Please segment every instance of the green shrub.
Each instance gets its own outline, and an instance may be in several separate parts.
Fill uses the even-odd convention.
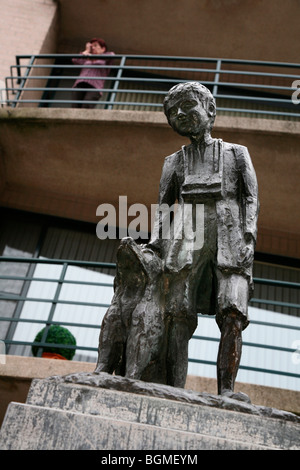
[[[72,345],[76,346],[76,340],[69,330],[65,328],[58,325],[51,325],[49,329],[45,343],[61,344]],[[52,347],[52,346],[47,347],[43,346],[43,352],[57,353],[69,360],[71,360],[75,354],[75,349],[63,348]],[[40,342],[42,338],[45,328],[43,328],[36,336],[34,342]],[[32,346],[32,352],[35,357],[38,352],[39,346]]]

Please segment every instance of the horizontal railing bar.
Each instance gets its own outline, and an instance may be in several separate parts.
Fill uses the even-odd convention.
[[[282,116],[296,117],[300,117],[300,112],[294,113],[292,112],[274,111],[259,109],[239,108],[217,107],[217,111],[236,112],[266,114]],[[9,103],[16,103],[16,104],[20,102],[25,103],[51,103],[62,104],[83,103],[79,100],[73,100],[33,99],[21,99],[23,100],[9,98],[2,101]],[[163,103],[134,102],[122,101],[115,101],[112,103],[108,100],[102,100],[96,102],[96,104],[105,105],[108,104],[110,105],[129,106],[163,107]],[[95,101],[85,101],[86,104],[95,104],[95,102]],[[232,98],[239,99],[233,96]],[[142,90],[139,92],[142,93]]]
[[[295,63],[267,61],[249,60],[240,59],[218,58],[205,57],[175,56],[149,55],[118,54],[114,54],[113,56],[109,54],[104,54],[98,55],[94,54],[92,58],[106,58],[113,59],[119,58],[134,59],[138,60],[142,59],[157,60],[164,60],[187,61],[217,62],[220,61],[224,63],[269,66],[291,67],[300,68],[300,64]],[[75,54],[70,53],[68,54],[20,54],[16,55],[17,60],[24,59],[31,59],[32,57],[39,58],[58,58],[56,57],[82,58],[83,57],[81,53]]]
[[[66,264],[71,265],[92,266],[100,268],[116,268],[116,263],[110,263],[98,261],[73,260],[71,259],[47,258],[16,257],[11,256],[0,256],[0,262],[14,262],[42,264],[54,264],[61,265]],[[254,277],[253,279],[254,283],[275,285],[279,286],[286,287],[300,288],[300,283],[297,283],[289,281],[275,280],[263,278]],[[24,280],[27,276],[19,276]],[[3,276],[3,278],[7,278],[7,276]]]
[[[258,343],[247,342],[243,341],[243,346],[254,347],[279,351],[292,353],[295,351],[294,349],[277,346]],[[219,343],[220,339],[218,338],[209,337],[194,335],[191,339],[210,341]]]
[[[99,328],[100,330],[101,324],[92,324],[71,322],[61,321],[49,321],[45,319],[41,320],[35,319],[29,318],[31,319],[25,318],[16,318],[0,317],[0,321],[12,322],[17,323],[32,323],[45,324],[45,323],[49,324],[62,325],[74,327],[91,328]],[[266,349],[276,350],[284,352],[289,352],[293,353],[295,349],[281,347],[272,345],[268,345],[264,344],[247,342],[244,341],[242,346],[255,347]],[[197,335],[193,335],[191,339],[198,340],[202,340],[215,342],[219,342],[219,338],[201,336]],[[282,325],[276,325],[277,327]]]
[[[289,303],[278,301],[273,300],[259,299],[254,298],[250,300],[250,302],[263,304],[267,304],[277,306],[292,308],[300,308],[300,304]]]
[[[56,321],[50,322],[47,320],[28,319],[22,318],[18,318],[0,317],[0,321],[13,322],[40,323],[46,323],[62,324],[72,326],[82,326],[95,328],[100,326],[98,325],[78,323],[68,322],[62,321],[60,322]],[[277,327],[282,328],[296,330],[300,331],[300,327],[299,327],[292,325],[286,325],[278,323],[261,322],[257,321],[251,320],[251,324],[257,324],[263,326]],[[210,319],[214,320],[216,316],[209,316]],[[204,315],[198,314],[199,317],[204,317]]]
[[[24,318],[14,318],[0,317],[0,321],[5,321],[19,323],[28,323],[49,324],[62,325],[74,327],[91,328],[101,328],[101,324],[92,324],[71,322],[61,321],[49,321],[45,319],[41,320]],[[259,343],[243,342],[243,346],[263,348],[264,349],[276,350],[284,352],[288,352],[293,353],[295,349],[281,347],[272,345],[261,344]],[[193,335],[191,339],[198,340],[202,340],[215,342],[219,343],[219,338],[201,336]]]
[[[266,322],[254,320],[251,320],[251,324],[261,325],[262,326],[277,327],[287,329],[295,330],[300,331],[300,327],[294,325],[280,324],[281,323]]]
[[[29,281],[46,282],[50,282],[55,283],[60,282],[60,278],[40,278],[36,277],[16,276],[1,276],[0,274],[0,280],[8,280]],[[87,281],[69,280],[63,280],[64,284],[73,284],[88,285],[93,286],[108,287],[112,287],[114,283],[91,282]]]
[[[287,103],[291,104],[291,98],[273,98],[253,96],[239,95],[228,95],[218,94],[214,96],[217,100],[218,98],[227,99],[242,100],[251,101],[260,101],[274,103]],[[82,88],[76,87],[76,89],[72,88],[68,88],[38,87],[27,87],[23,89],[23,93],[31,91],[36,91],[45,92],[54,91],[58,93],[66,92],[81,91],[86,91],[86,88]],[[136,94],[151,95],[166,95],[166,91],[155,90],[133,89],[120,89],[115,92],[118,93]],[[103,88],[101,89],[95,88],[94,91],[105,92],[112,92],[111,88]],[[5,88],[9,91],[14,91],[14,88]],[[39,99],[40,102],[44,101],[43,99]]]
[[[82,302],[76,301],[47,299],[39,298],[34,298],[24,297],[16,295],[0,295],[0,301],[21,301],[47,303],[74,305],[97,307],[109,308],[110,304],[94,303]],[[252,324],[256,324],[264,326],[268,326],[277,327],[295,330],[299,330],[300,332],[300,327],[292,325],[287,325],[267,322],[251,321]],[[204,317],[206,316],[198,312],[198,317]],[[270,301],[269,305],[273,305],[273,301]],[[209,316],[209,318],[215,318],[215,316]],[[9,322],[9,319],[5,320]]]
[[[53,303],[57,303],[61,304],[86,306],[107,308],[111,305],[107,304],[103,304],[83,302],[72,301],[64,300],[55,300],[51,299],[33,298],[23,297],[16,295],[0,295],[0,301],[26,301],[30,302]],[[255,324],[263,326],[277,327],[282,328],[296,330],[300,331],[300,327],[293,325],[287,325],[279,323],[266,322],[251,320],[251,324]],[[199,318],[207,317],[213,319],[216,317],[214,316],[207,316],[197,313]],[[270,305],[272,305],[272,301],[270,301]],[[9,319],[5,320],[9,322]]]
[[[253,278],[253,280],[254,284],[258,284],[271,285],[279,287],[283,287],[294,288],[300,289],[300,283],[298,283],[287,281],[276,280],[261,278]]]
[[[99,262],[91,261],[76,260],[64,259],[48,258],[50,259],[42,258],[38,258],[18,257],[0,256],[0,261],[7,262],[25,263],[44,264],[63,264],[83,266],[91,267],[106,268],[116,268],[116,263]]]
[[[42,343],[23,341],[9,340],[5,340],[5,343],[12,345],[27,346],[39,346],[42,348],[48,347],[60,349],[61,348],[68,349],[83,350],[94,351],[98,351],[98,348],[91,347],[89,346],[69,345],[65,344],[47,343]]]
[[[104,69],[131,70],[163,71],[179,71],[200,72],[215,73],[217,69],[201,68],[179,67],[172,67],[164,66],[160,67],[156,66],[138,65],[133,65],[95,64],[54,64],[50,63],[48,64],[33,64],[29,66],[27,64],[13,65],[12,67],[17,70],[26,69],[41,69],[45,68],[58,69],[83,69],[87,68],[96,69]],[[17,78],[23,78],[21,76]]]
[[[239,368],[240,369],[248,370],[256,372],[268,373],[277,375],[281,375],[289,377],[300,378],[300,375],[298,374],[288,372],[269,369],[258,368],[250,366],[246,366],[240,365]],[[198,363],[216,366],[216,362],[203,360],[199,359],[190,358],[189,357],[188,362]]]
[[[217,111],[229,112],[249,113],[250,114],[264,114],[277,116],[281,116],[298,117],[299,119],[300,113],[293,113],[278,111],[263,110],[255,109],[241,108],[237,108],[217,107]]]
[[[75,349],[84,349],[96,351],[99,349],[97,348],[93,348],[89,346],[83,346],[53,343],[44,343],[34,342],[15,340],[5,340],[5,344],[12,344],[32,346],[51,347]],[[278,351],[291,352],[293,353],[295,351],[292,349],[276,347],[270,347],[269,345],[269,349]],[[61,322],[53,322],[52,324],[58,325],[76,326],[76,324],[69,323],[69,324]],[[100,330],[100,325],[77,325],[82,327],[99,328]],[[193,359],[188,360],[194,362],[202,362],[201,360]],[[255,346],[254,344],[248,344],[244,343],[244,346]],[[213,361],[207,361],[210,363],[215,364]],[[296,374],[295,377],[300,377],[300,375]],[[50,323],[45,321],[41,323]],[[202,339],[210,339],[205,337]],[[252,366],[249,370],[253,370]],[[286,375],[285,371],[282,375]],[[216,341],[219,342],[218,338]],[[191,339],[195,339],[194,337]],[[263,345],[260,347],[264,347]]]
[[[87,347],[83,346],[81,347],[77,345],[76,346],[72,345],[53,343],[47,343],[33,342],[14,340],[5,340],[5,343],[9,344],[33,346],[50,347],[62,348],[63,347],[71,349],[84,349],[97,351],[98,348]],[[73,327],[77,326],[91,328],[99,328],[100,330],[100,325],[83,324],[79,324],[66,322],[60,322],[34,321],[29,321],[32,323],[54,324],[57,325],[74,326]],[[268,345],[264,345],[252,343],[244,342],[242,346],[248,346],[266,348],[272,350],[284,352],[289,352],[293,353],[295,351],[289,348],[285,348]],[[198,336],[193,336],[192,339],[210,340],[212,341],[219,342],[219,339],[215,338],[202,337]],[[202,360],[198,360],[190,358],[189,357],[189,361],[194,362],[203,362]],[[215,364],[215,362],[210,361],[206,361],[204,363]],[[293,374],[294,377],[300,377],[298,374]],[[283,375],[287,375],[290,373],[282,372]],[[250,365],[248,370],[254,370]]]
[[[153,83],[169,84],[170,83],[182,83],[183,79],[177,78],[165,78],[143,77],[119,77],[119,78],[108,76],[101,76],[97,77],[92,77],[92,78],[96,80],[100,79],[106,81],[126,82]],[[261,88],[279,90],[277,89],[288,90],[292,90],[295,88],[285,86],[266,84],[254,84],[242,82],[217,82],[210,80],[201,80],[201,84],[212,85],[225,86],[237,88],[244,88],[248,87],[255,88]],[[26,81],[35,80],[49,80],[47,79],[56,80],[76,80],[80,77],[78,75],[70,76],[62,76],[58,75],[52,76],[48,75],[34,76],[26,77]],[[14,76],[10,76],[6,79],[13,79],[15,80],[20,78]],[[91,79],[90,77],[85,77],[81,76],[80,79],[82,80],[87,79]],[[25,86],[22,90],[26,90]],[[185,81],[191,81],[190,79]],[[8,88],[2,88],[5,90]]]
[[[60,88],[44,87],[27,87],[25,88],[24,88],[23,92],[32,91],[43,91],[41,92],[50,91],[62,92],[71,91],[86,91],[86,88],[82,88],[78,87],[77,86],[75,90],[71,87],[67,88],[63,88],[59,87]],[[159,94],[164,95],[168,92],[164,91],[156,90],[146,90],[140,89],[142,90],[134,89],[120,89],[115,93],[125,93],[140,94],[138,93],[147,94]],[[100,89],[96,88],[92,91],[107,92],[112,92],[112,88],[102,88]],[[6,88],[6,90],[10,91],[14,90],[14,88]]]
[[[57,304],[79,305],[83,306],[102,307],[108,308],[111,305],[102,303],[84,302],[69,300],[51,299],[45,298],[40,298],[21,296],[14,295],[12,294],[8,295],[4,295],[0,294],[0,301],[3,300],[19,301],[48,303]]]
[[[264,321],[251,320],[251,324],[254,324],[264,326],[277,327],[282,328],[295,330],[299,330],[300,332],[300,325],[299,327],[295,325],[289,325],[278,323],[276,323]],[[213,320],[215,319],[215,315],[203,315],[200,313],[197,314],[198,318],[207,318]]]
[[[241,82],[226,82],[205,80],[200,82],[211,86],[215,85],[227,87],[242,88],[254,88],[272,90],[284,90],[289,91],[296,90],[296,88],[291,86],[275,85],[260,83],[262,84],[256,84]],[[182,81],[179,79],[160,79],[136,77],[115,77],[108,76],[104,77],[98,77],[104,80],[113,82],[124,81],[150,82],[162,82],[166,81],[167,83],[180,82]],[[74,80],[78,79],[78,76],[54,76],[49,75],[45,76],[32,76],[25,79],[28,80],[50,79],[63,80]],[[5,78],[12,80],[20,80],[21,78],[14,76],[9,76]],[[16,90],[16,88],[10,87],[2,88],[0,89],[9,91]],[[106,89],[102,88],[101,91],[111,92],[113,90],[110,88]],[[37,90],[50,90],[50,88],[38,87]],[[23,91],[30,90],[30,86],[22,89]],[[142,92],[152,90],[136,90]],[[62,90],[62,88],[55,88],[55,90]],[[160,93],[167,93],[167,91],[163,91]],[[65,90],[69,90],[71,88],[65,88]],[[33,87],[32,90],[36,90]],[[124,89],[120,89],[119,91]]]
[[[132,102],[128,102],[114,101],[112,104],[111,101],[102,101],[98,102],[85,100],[85,104],[99,104],[103,105],[105,104],[125,106],[153,106],[157,107],[157,106],[161,107],[164,105],[161,103]],[[33,100],[35,99],[29,100],[24,100],[26,99],[18,100],[9,99],[4,102],[13,103],[48,103],[65,104],[78,103],[82,104],[82,101],[72,100]]]
[[[206,85],[213,85],[217,84],[219,87],[223,86],[227,87],[242,88],[265,88],[269,90],[284,90],[291,91],[295,88],[289,86],[267,85],[263,84],[245,83],[223,82],[205,81]],[[121,88],[116,91],[118,93],[146,93],[166,95],[167,91],[158,90],[132,89]],[[61,87],[57,88],[51,87],[27,87],[23,89],[22,88],[23,92],[28,91],[69,91],[73,89],[72,87],[65,88]],[[96,91],[108,92],[112,92],[112,88],[95,88]],[[0,90],[4,91],[15,91],[17,88],[9,87],[1,88]],[[113,81],[120,81],[112,77],[106,78],[106,80]],[[60,79],[63,80],[67,80],[71,77],[65,76],[61,76]],[[83,88],[76,87],[76,91],[82,91],[87,89]],[[143,79],[134,78],[134,81],[138,81],[142,82]],[[47,79],[53,77],[47,76],[42,78]],[[215,97],[216,98],[220,97],[221,95],[216,94]],[[37,79],[42,77],[31,77]],[[16,79],[16,77],[6,77],[11,78]],[[238,95],[229,95],[232,96],[240,96]],[[126,83],[126,78],[123,79]]]
[[[17,257],[11,256],[0,256],[0,262],[24,263],[43,264],[47,264],[56,265],[60,266],[64,264],[82,266],[101,268],[116,268],[116,263],[109,263],[97,261],[71,260],[73,259],[46,258]],[[297,283],[289,281],[276,280],[263,278],[254,277],[253,279],[254,283],[261,284],[271,285],[290,288],[300,288],[300,283]],[[2,275],[0,279],[29,280],[27,279],[37,280],[37,278],[29,278],[25,276],[6,276]],[[45,278],[41,278],[42,281],[44,279],[48,281],[51,279]],[[76,282],[78,281],[67,280],[70,282]],[[56,282],[57,278],[52,280]]]
[[[270,369],[258,368],[251,366],[244,366],[242,365],[238,368],[251,371],[256,372],[266,373],[284,376],[288,377],[299,378],[300,378],[300,375],[298,374],[285,371],[274,370]]]
[[[102,64],[50,64],[33,64],[28,67],[28,64],[20,65],[14,65],[13,68],[18,69],[41,69],[45,68],[58,69],[72,69],[76,68],[83,69],[87,68],[92,69],[103,69],[132,70],[163,71],[180,71],[210,73],[215,74],[217,69],[201,68],[179,67],[169,67],[165,66],[163,67],[140,65],[124,65]],[[222,74],[245,75],[270,77],[291,78],[296,78],[299,74],[283,74],[279,73],[263,72],[242,70],[218,69],[218,73]],[[17,78],[23,78],[21,76]]]
[[[300,113],[264,110],[243,108],[237,108],[217,107],[217,111],[230,112],[234,112],[255,114],[263,114],[279,116],[298,117],[300,116]],[[163,107],[162,103],[133,102],[115,101],[112,103],[109,101],[101,101],[96,103],[103,105],[108,104],[114,106],[130,106],[159,107]],[[52,103],[61,104],[82,103],[82,101],[68,100],[33,100],[18,100],[8,99],[4,102],[11,103]],[[95,104],[95,102],[96,101],[87,101],[86,99],[85,104]]]
[[[218,94],[214,96],[216,99],[220,98],[222,99],[239,100],[251,101],[255,102],[256,101],[260,101],[268,103],[287,103],[292,104],[291,99],[292,98],[272,98],[255,96],[237,95],[222,94]]]
[[[290,91],[295,89],[294,87],[290,86],[275,85],[259,83],[257,84],[241,82],[224,82],[218,81],[220,82],[211,82],[211,84],[217,83],[218,87],[225,87],[244,88],[254,88],[272,90],[286,90]]]
[[[47,319],[40,319],[42,320],[35,319],[21,318],[16,318],[0,317],[0,321],[3,321],[15,323],[35,323],[42,324],[57,325],[61,325],[77,327],[92,328],[101,328],[101,324],[92,324],[73,322],[62,321],[58,321],[54,320],[50,321]]]
[[[108,76],[100,76],[96,78],[94,77],[91,78],[96,80],[99,79],[109,81],[129,81],[142,82],[165,83],[179,83],[183,81],[179,79],[169,78],[158,78],[150,77],[152,78],[130,77],[121,77],[117,78]],[[31,76],[25,79],[26,81],[35,80],[45,79],[49,79],[64,80],[62,79],[71,80],[76,80],[80,77],[78,75],[72,76],[48,76],[42,75],[44,76]],[[92,77],[85,77],[81,76],[80,80],[89,79]],[[19,79],[23,79],[14,76],[6,78]],[[206,81],[200,83],[207,83]]]
[[[24,301],[33,302],[50,303],[86,306],[107,308],[111,305],[107,304],[103,304],[83,302],[72,301],[62,300],[58,300],[37,298],[20,297],[11,295],[3,296],[0,295],[0,301],[5,301],[9,300],[14,301]],[[251,324],[255,324],[263,326],[275,327],[288,329],[300,331],[300,327],[293,325],[287,325],[279,323],[266,322],[251,320]],[[201,318],[206,317],[199,312],[197,317]],[[214,319],[216,316],[209,316],[209,318]],[[5,317],[5,321],[10,321],[10,319]]]

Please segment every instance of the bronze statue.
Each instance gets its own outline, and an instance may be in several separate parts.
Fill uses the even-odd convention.
[[[247,148],[237,144],[227,143],[211,137],[216,111],[215,101],[209,90],[198,82],[189,82],[173,86],[164,100],[164,110],[169,123],[173,130],[190,139],[190,143],[165,159],[160,184],[157,215],[150,242],[146,245],[139,245],[129,238],[123,239],[119,248],[114,299],[104,319],[100,334],[98,363],[95,372],[115,372],[127,377],[171,385],[177,387],[184,387],[186,379],[188,362],[188,343],[197,325],[197,313],[215,315],[221,334],[217,365],[218,393],[222,395],[234,396],[234,385],[240,361],[242,345],[242,331],[248,324],[248,301],[253,292],[252,270],[259,208],[257,180]],[[168,225],[171,220],[171,228],[164,237],[164,227]],[[178,207],[173,211],[162,210],[167,207],[174,208],[175,203]]]

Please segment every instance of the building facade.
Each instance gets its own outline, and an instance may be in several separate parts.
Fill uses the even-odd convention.
[[[134,204],[144,205],[148,212],[140,222],[141,239],[146,240],[151,230],[151,206],[156,203],[163,159],[187,142],[171,130],[162,111],[163,96],[173,84],[180,81],[197,80],[207,85],[217,97],[217,116],[213,136],[248,147],[257,174],[261,207],[259,220],[254,273],[256,281],[254,298],[249,306],[252,324],[245,333],[245,346],[238,381],[299,390],[300,267],[299,166],[300,130],[297,82],[300,78],[298,51],[298,21],[300,5],[298,1],[250,0],[153,1],[73,0],[2,0],[0,37],[2,46],[0,71],[2,106],[0,110],[0,141],[1,271],[0,330],[7,354],[31,355],[30,345],[39,329],[52,322],[66,325],[77,336],[77,360],[95,361],[100,322],[111,298],[118,237],[135,219]],[[76,109],[72,107],[72,87],[78,68],[72,67],[71,57],[81,52],[90,37],[103,37],[116,56],[102,96],[95,109]],[[201,319],[190,347],[190,374],[214,378],[218,335],[209,319]],[[100,240],[95,231],[105,204],[115,207],[116,219],[110,222],[117,227],[115,239]]]

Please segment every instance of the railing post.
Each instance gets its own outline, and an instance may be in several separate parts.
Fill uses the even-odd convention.
[[[21,289],[20,294],[21,297],[26,297],[28,293],[30,287],[31,281],[25,279],[27,278],[31,278],[34,273],[36,268],[36,264],[29,261],[29,265],[24,282]],[[41,249],[46,235],[46,229],[42,228],[33,254],[33,258],[36,258],[40,256]],[[25,300],[21,301],[18,301],[15,310],[13,314],[13,318],[20,318],[22,310],[24,306]],[[11,324],[8,329],[7,333],[6,338],[11,340],[14,336],[17,325],[15,324]],[[9,350],[12,347],[10,346]]]
[[[5,89],[6,87],[5,81],[4,83],[1,79],[0,81],[0,106],[3,107],[5,103],[8,100],[4,99],[4,92],[6,91],[6,95],[7,97],[7,92]]]
[[[117,77],[116,77],[112,93],[111,92],[110,103],[107,107],[107,109],[113,109],[113,104],[115,100],[119,85],[119,79],[121,78],[126,59],[126,56],[123,56],[120,63],[120,67],[118,70]]]
[[[58,281],[58,286],[57,286],[55,294],[50,311],[48,316],[48,320],[46,322],[46,326],[42,336],[41,341],[42,344],[46,342],[47,337],[50,326],[51,326],[55,311],[56,307],[65,277],[68,266],[68,263],[65,262],[63,265],[60,277]],[[42,346],[38,348],[37,357],[42,357],[43,350]]]
[[[15,102],[13,103],[13,107],[16,107],[16,105],[20,98],[21,94],[24,89],[25,84],[31,71],[32,66],[35,60],[35,56],[31,56],[30,62],[29,63],[26,69],[26,71],[23,77],[20,74],[20,67],[18,57],[17,60],[17,66],[18,64],[17,70],[17,74],[19,77],[17,81],[17,83],[20,83],[19,89],[18,89]]]
[[[216,65],[216,71],[215,76],[213,89],[213,93],[212,93],[215,99],[218,93],[218,87],[220,76],[221,65],[222,63],[221,59],[218,59]]]
[[[9,88],[8,82],[8,78],[6,76],[5,80],[6,94],[6,104],[8,104],[9,98],[9,92],[8,88]],[[12,76],[12,73],[11,74]]]

